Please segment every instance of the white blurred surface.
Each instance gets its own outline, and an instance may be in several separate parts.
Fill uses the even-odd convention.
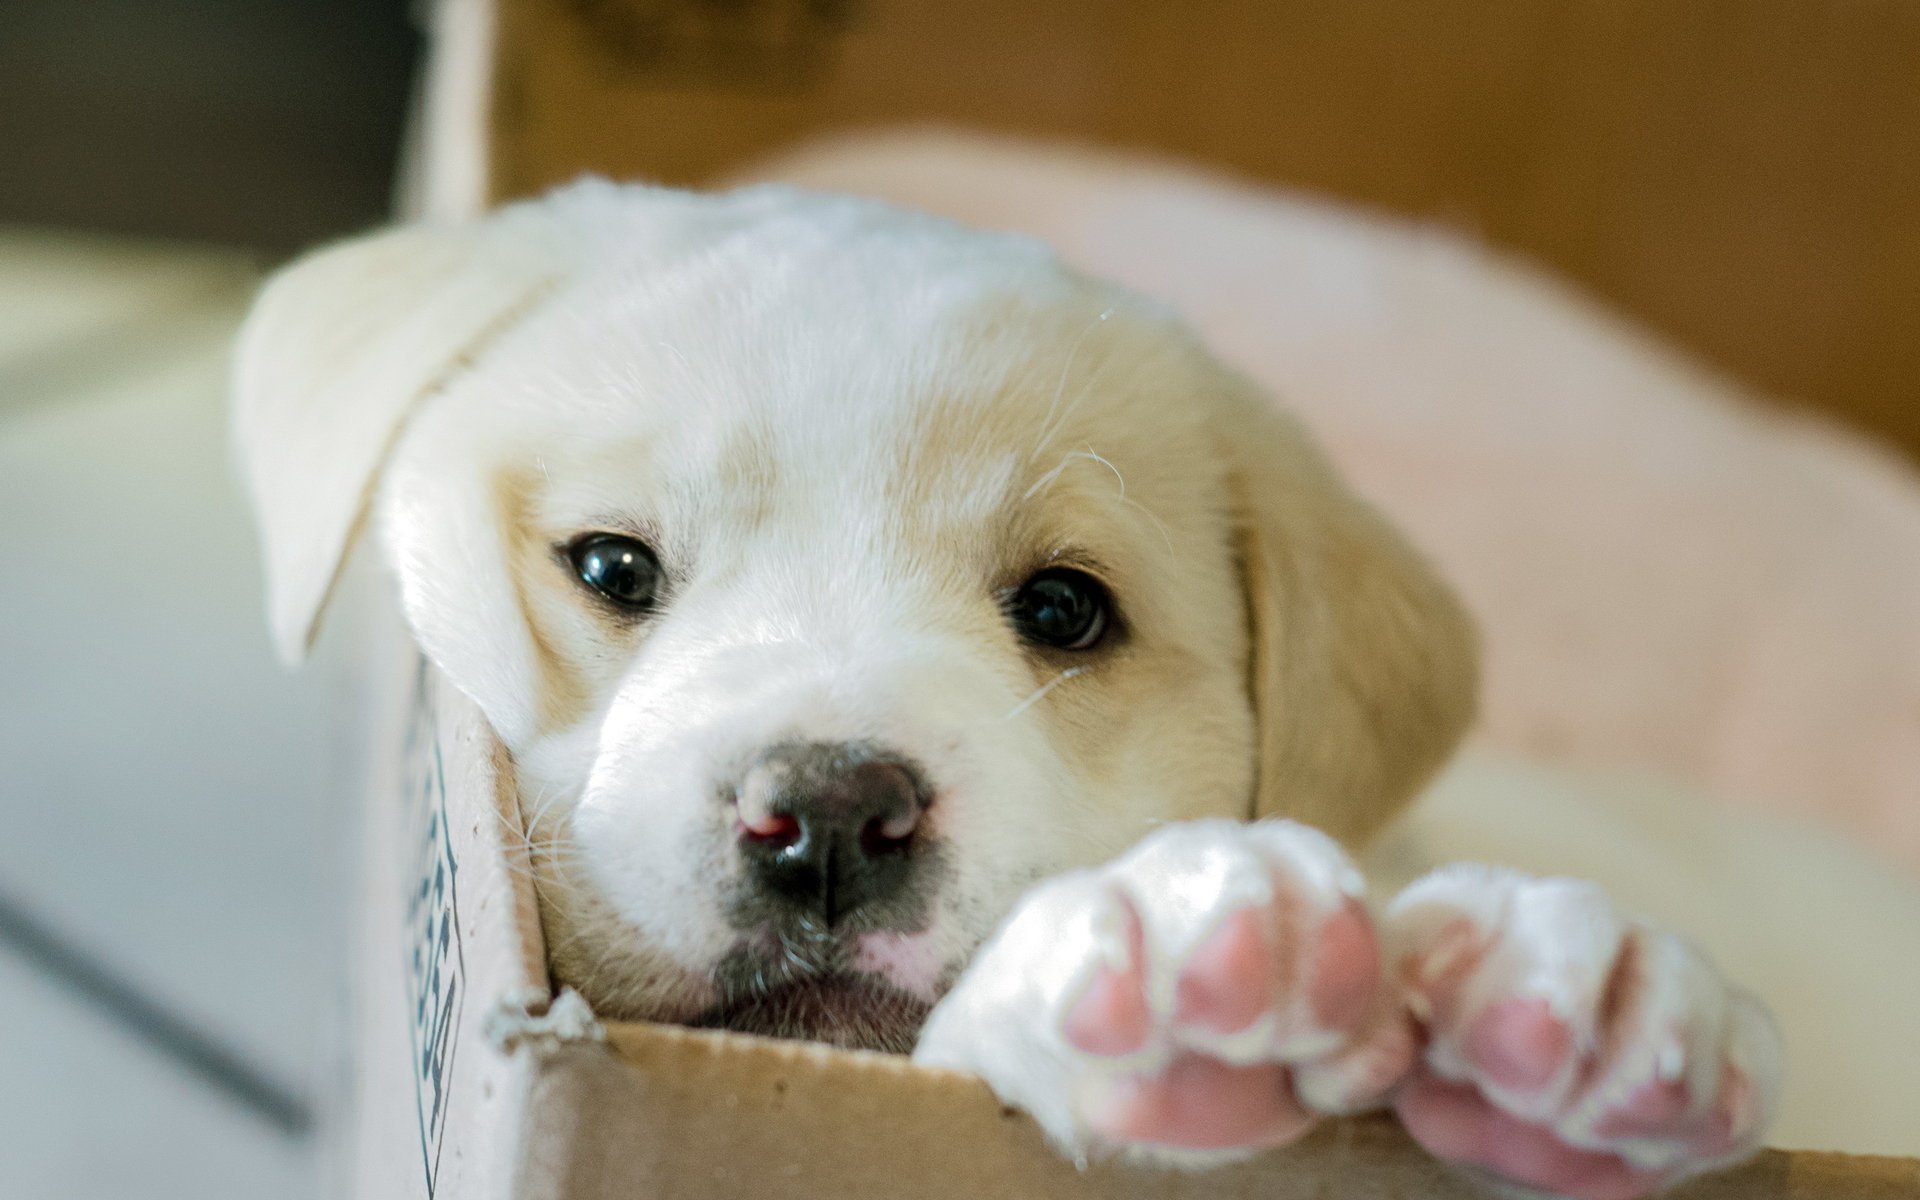
[[[326,685],[283,675],[268,650],[250,526],[227,460],[224,409],[226,345],[253,283],[252,266],[223,253],[0,231],[0,762],[0,889],[180,1014],[206,1028],[280,1082],[311,1098],[329,1064],[321,1047],[340,1000],[339,921],[346,801],[329,790],[339,780]],[[309,1150],[122,1032],[73,995],[0,951],[0,1197],[296,1197],[311,1193]]]

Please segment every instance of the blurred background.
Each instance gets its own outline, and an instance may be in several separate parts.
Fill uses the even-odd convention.
[[[1903,0],[1195,0],[978,0],[7,0],[0,4],[0,755],[0,1197],[320,1195],[320,1115],[346,1069],[339,1035],[352,878],[348,662],[334,645],[304,677],[283,674],[267,648],[252,532],[226,448],[224,375],[231,332],[264,271],[297,250],[407,212],[457,216],[592,171],[693,185],[758,173],[874,193],[1051,238],[1071,260],[1174,300],[1223,354],[1296,403],[1351,476],[1434,553],[1490,631],[1488,704],[1475,751],[1532,770],[1658,781],[1661,820],[1690,805],[1762,823],[1876,893],[1879,915],[1912,913],[1920,854],[1920,7]],[[1383,295],[1451,319],[1397,326],[1358,301]]]
[[[7,221],[245,247],[276,255],[382,219],[390,210],[399,145],[423,41],[407,0],[94,0],[78,5],[41,0],[11,0],[0,14],[0,186],[0,213]]]
[[[316,1192],[312,1102],[338,1064],[343,892],[348,877],[335,694],[324,678],[293,678],[274,662],[262,625],[253,537],[226,450],[224,379],[228,339],[263,267],[298,248],[386,217],[423,41],[407,0],[7,0],[0,9],[0,752],[0,1010],[0,1194],[9,1197],[293,1197]]]

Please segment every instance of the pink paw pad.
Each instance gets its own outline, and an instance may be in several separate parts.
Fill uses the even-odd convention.
[[[1236,1067],[1200,1055],[1182,1054],[1155,1078],[1128,1078],[1117,1085],[1090,1123],[1105,1136],[1117,1140],[1196,1150],[1277,1146],[1298,1139],[1314,1122],[1294,1098],[1286,1068],[1276,1063]]]
[[[1177,985],[1176,1013],[1179,1020],[1217,1033],[1228,1034],[1247,1028],[1274,1004],[1275,967],[1268,943],[1267,923],[1255,909],[1244,909],[1230,915],[1213,935],[1200,945],[1181,972]]]
[[[1717,1101],[1692,1140],[1695,1151],[1714,1158],[1730,1153],[1743,1137],[1747,1136],[1757,1121],[1755,1110],[1758,1098],[1752,1081],[1746,1073],[1727,1062],[1721,1072]]]
[[[1622,1104],[1608,1113],[1594,1128],[1600,1137],[1619,1139],[1661,1136],[1675,1129],[1685,1118],[1692,1104],[1692,1092],[1684,1079],[1650,1081],[1632,1092]]]
[[[1115,1057],[1135,1053],[1144,1047],[1150,1032],[1151,1017],[1136,969],[1098,969],[1082,998],[1070,1008],[1064,1023],[1064,1034],[1070,1044],[1085,1053]]]
[[[1325,922],[1320,929],[1310,971],[1309,998],[1314,1016],[1323,1027],[1342,1031],[1356,1029],[1371,1013],[1380,980],[1378,940],[1370,919],[1358,903],[1349,903]]]
[[[1142,974],[1144,936],[1137,914],[1130,908],[1125,909],[1127,951],[1124,965],[1103,965],[1096,969],[1083,995],[1066,1011],[1063,1032],[1069,1044],[1086,1053],[1114,1057],[1135,1053],[1144,1047],[1151,1033],[1152,1015],[1145,995]]]
[[[1577,1200],[1636,1200],[1657,1190],[1664,1181],[1660,1174],[1632,1167],[1617,1156],[1579,1149],[1557,1139],[1550,1130],[1524,1122],[1494,1107],[1473,1088],[1423,1076],[1405,1087],[1394,1103],[1398,1116],[1413,1138],[1435,1156],[1478,1166],[1520,1184]]]
[[[1515,996],[1492,1005],[1474,1020],[1463,1041],[1463,1049],[1483,1077],[1497,1086],[1522,1091],[1537,1091],[1550,1085],[1564,1070],[1574,1049],[1572,1033],[1565,1022],[1555,1014],[1545,1000]]]

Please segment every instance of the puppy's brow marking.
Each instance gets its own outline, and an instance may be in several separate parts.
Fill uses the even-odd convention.
[[[1134,508],[1154,524],[1161,535],[1170,555],[1174,554],[1174,544],[1171,535],[1164,522],[1139,502],[1128,497],[1124,476],[1114,464],[1099,454],[1090,445],[1081,456],[1090,458],[1108,468],[1114,475],[1119,485],[1119,499],[1124,503]]]
[[[1026,711],[1056,687],[1067,680],[1085,672],[1085,667],[1076,666],[1064,670],[1038,688],[1002,717],[1002,721],[1011,720]]]
[[[1023,495],[1022,500],[1029,500],[1052,484],[1074,459],[1090,459],[1106,467],[1115,477],[1119,486],[1119,500],[1136,509],[1156,526],[1170,554],[1174,553],[1174,542],[1164,522],[1143,505],[1127,496],[1127,486],[1123,475],[1115,464],[1089,446],[1084,449],[1070,452],[1064,456],[1059,464],[1037,480]]]

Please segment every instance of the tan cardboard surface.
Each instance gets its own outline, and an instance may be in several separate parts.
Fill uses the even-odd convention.
[[[510,1197],[518,1127],[531,1061],[500,1053],[488,1041],[488,1027],[501,1011],[546,1003],[549,992],[532,892],[516,874],[516,839],[498,804],[515,804],[503,753],[480,714],[424,667],[401,631],[388,632],[378,653],[393,677],[377,720],[383,722],[366,822],[368,848],[361,885],[362,925],[357,952],[353,1124],[350,1176],[354,1196],[395,1200],[437,1196],[476,1200]]]
[[[499,0],[488,177],[494,197],[520,196],[587,170],[682,183],[700,182],[805,135],[854,126],[926,121],[1151,149],[1452,224],[1540,260],[1764,390],[1819,407],[1920,451],[1920,86],[1920,6],[1907,0],[1185,0],[971,0]]]
[[[653,1172],[685,1182],[675,1196],[785,1195],[860,1198],[920,1196],[1255,1200],[1333,1200],[1337,1198],[1448,1200],[1482,1195],[1419,1149],[1387,1118],[1329,1123],[1298,1144],[1235,1168],[1194,1174],[1098,1165],[1082,1172],[1053,1151],[1025,1116],[998,1103],[983,1083],[962,1075],[918,1069],[900,1058],[645,1025],[613,1025],[607,1031],[610,1046],[630,1066],[579,1065],[575,1083],[590,1112],[620,1112],[627,1120],[588,1133],[581,1141],[621,1140],[620,1128],[674,1127],[676,1137],[650,1140],[642,1152]],[[1735,1197],[1852,1198],[1920,1196],[1920,1162],[1829,1155],[1773,1153],[1728,1176],[1675,1190],[1675,1200],[1731,1200]]]

